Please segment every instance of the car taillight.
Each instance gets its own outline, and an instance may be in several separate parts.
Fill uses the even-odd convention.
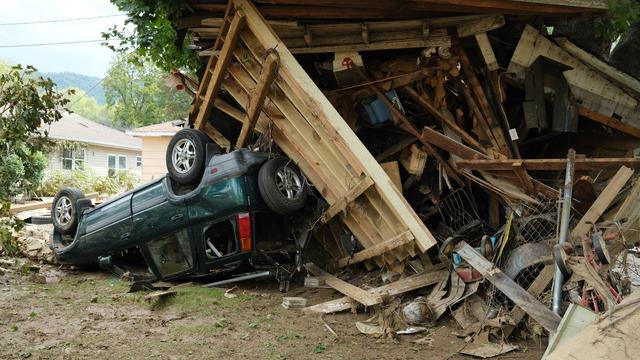
[[[251,227],[251,218],[249,213],[241,213],[237,215],[238,233],[242,252],[249,252],[252,250]]]

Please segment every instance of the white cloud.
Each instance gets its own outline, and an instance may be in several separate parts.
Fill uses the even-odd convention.
[[[0,57],[16,63],[30,64],[45,72],[71,71],[83,74],[101,77],[105,75],[114,53],[97,42],[93,43],[13,48],[0,48]],[[98,19],[52,23],[5,26],[0,26],[0,45],[44,43],[101,39],[101,33],[116,24],[122,27],[125,17],[110,17]],[[0,11],[0,23],[24,22],[110,15],[121,13],[107,0],[66,0],[62,1],[40,0],[2,0],[2,11]]]

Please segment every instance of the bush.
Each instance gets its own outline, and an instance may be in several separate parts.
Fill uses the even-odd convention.
[[[112,176],[97,176],[93,170],[85,169],[86,170],[60,171],[55,171],[44,180],[40,185],[37,192],[43,196],[54,196],[62,187],[71,187],[79,189],[86,194],[96,192],[111,195],[131,190],[139,181],[138,177],[133,173],[126,171],[122,171],[117,173]]]

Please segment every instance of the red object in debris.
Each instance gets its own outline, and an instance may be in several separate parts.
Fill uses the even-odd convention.
[[[238,233],[239,238],[242,252],[249,252],[252,250],[251,227],[251,218],[249,213],[241,213],[237,215]]]
[[[218,168],[216,167],[215,167],[210,170],[210,174],[216,174],[218,172]]]
[[[455,270],[458,275],[463,281],[463,282],[468,283],[475,282],[482,279],[483,275],[473,268],[471,267],[462,266],[455,268]]]

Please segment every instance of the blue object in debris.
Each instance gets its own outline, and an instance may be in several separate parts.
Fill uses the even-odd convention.
[[[362,103],[362,115],[366,121],[373,125],[379,125],[391,122],[392,120],[392,116],[390,110],[380,99],[376,98],[374,100]],[[404,113],[399,99],[395,90],[390,90],[385,93],[388,99],[403,113]]]

